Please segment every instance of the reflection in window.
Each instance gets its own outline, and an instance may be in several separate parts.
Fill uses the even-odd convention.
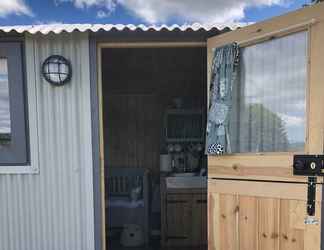
[[[9,93],[8,72],[7,61],[8,60],[4,58],[0,58],[0,140],[10,140],[11,129],[10,114]]]
[[[239,82],[233,90],[233,104],[230,122],[230,133],[231,149],[233,153],[238,152],[272,152],[303,151],[305,140],[306,83],[307,79],[307,32],[302,32],[265,42],[241,49],[241,58]]]

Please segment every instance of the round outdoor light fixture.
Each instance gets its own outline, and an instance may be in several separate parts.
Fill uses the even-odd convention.
[[[65,84],[71,80],[72,74],[72,69],[71,64],[67,59],[62,56],[58,55],[52,55],[45,60],[42,66],[42,73],[45,79],[50,83],[56,86],[61,86]]]

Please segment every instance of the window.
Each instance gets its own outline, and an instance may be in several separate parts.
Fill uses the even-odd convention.
[[[229,123],[230,144],[232,153],[258,152],[280,152],[303,151],[305,143],[306,119],[306,94],[307,72],[307,32],[301,32],[290,35],[251,46],[241,49],[238,83],[234,84],[231,117]]]
[[[22,57],[21,52],[21,43],[0,43],[0,170],[1,166],[20,165],[24,165],[28,164],[29,158],[27,139],[27,132],[25,108],[25,97],[23,77]]]
[[[11,132],[10,113],[9,92],[8,78],[8,74],[7,59],[5,58],[0,58],[0,139],[1,141],[10,140],[11,136]]]

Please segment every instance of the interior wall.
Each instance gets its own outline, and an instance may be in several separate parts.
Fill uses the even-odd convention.
[[[156,111],[159,110],[158,102],[155,95],[149,94],[119,94],[115,95],[110,95],[106,96],[104,104],[106,108],[104,117],[105,131],[105,147],[107,167],[132,167],[149,169],[156,175],[159,171],[159,142],[159,126],[160,122],[159,115]]]
[[[163,149],[163,116],[166,109],[172,107],[172,100],[180,96],[183,100],[183,108],[200,108],[205,109],[206,105],[206,48],[131,48],[127,49],[104,49],[102,54],[103,100],[105,152],[105,167],[141,167],[150,169],[157,176],[159,172],[159,156]]]

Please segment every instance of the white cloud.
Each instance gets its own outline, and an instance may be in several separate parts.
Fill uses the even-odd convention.
[[[126,8],[149,23],[164,22],[171,18],[178,17],[188,22],[213,23],[235,22],[241,20],[245,16],[244,12],[247,7],[270,6],[276,4],[283,4],[287,2],[286,0],[208,0],[199,1],[195,0],[167,0],[163,1],[159,0],[118,0],[120,4],[121,4]]]
[[[165,22],[171,19],[179,18],[187,22],[214,23],[235,22],[244,18],[246,8],[251,7],[260,7],[276,5],[281,5],[285,6],[293,0],[204,0],[200,1],[194,0],[56,0],[62,2],[73,2],[76,7],[81,8],[95,7],[99,8],[103,8],[110,13],[115,11],[117,5],[120,5],[136,16],[148,23],[156,23]]]
[[[105,13],[108,14],[114,11],[116,7],[118,2],[117,1],[119,0],[55,0],[55,4],[71,2],[75,5],[74,6],[81,9],[93,7],[104,8],[105,10],[104,12],[103,9],[101,14]]]
[[[300,117],[291,115],[283,114],[285,113],[282,113],[278,114],[288,127],[302,126],[305,122],[304,117]]]
[[[23,0],[0,0],[0,17],[5,17],[10,14],[23,15],[33,16],[33,14],[31,10],[25,3]]]
[[[97,13],[97,18],[101,18],[100,19],[109,17],[111,13],[112,12],[106,12],[102,10],[99,10]]]
[[[95,6],[104,7],[109,11],[114,11],[116,6],[116,1],[112,0],[73,0],[74,3],[76,7],[81,8]]]
[[[42,21],[44,20],[36,20],[31,24],[36,25],[58,25],[63,24],[63,22],[52,20]]]

